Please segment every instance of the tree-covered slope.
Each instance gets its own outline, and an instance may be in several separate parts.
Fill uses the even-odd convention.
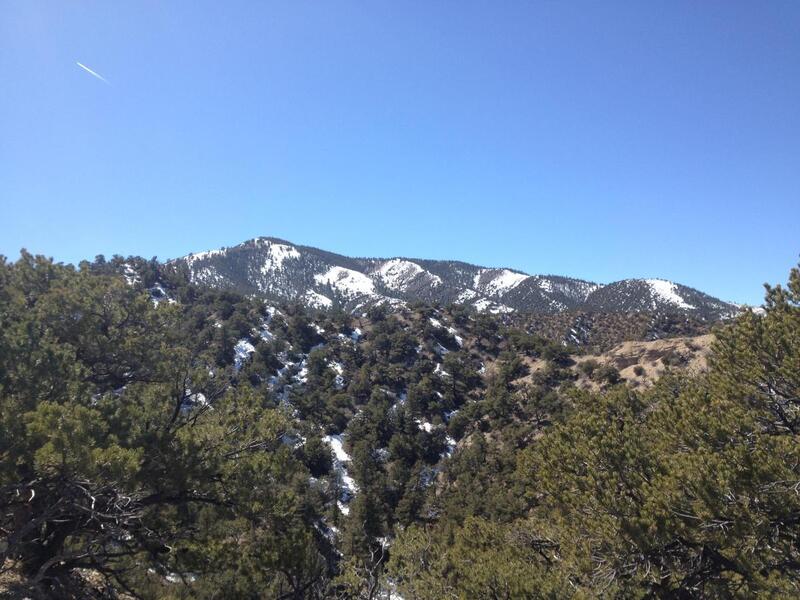
[[[712,353],[684,336],[709,332],[704,321],[653,314],[560,313],[552,316],[479,313],[461,305],[373,305],[357,315],[340,310],[311,311],[301,303],[281,304],[197,284],[184,268],[131,257],[82,263],[77,269],[25,254],[16,262],[0,262],[0,546],[3,562],[0,593],[13,597],[276,598],[409,598],[792,595],[797,591],[796,427],[800,275],[794,270],[790,290],[770,290],[764,317],[746,313],[730,324],[716,326]],[[684,369],[701,354],[709,369]],[[637,375],[633,355],[648,371]]]

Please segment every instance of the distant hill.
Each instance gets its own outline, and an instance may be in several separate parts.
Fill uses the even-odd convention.
[[[684,285],[661,279],[630,279],[604,284],[555,275],[530,275],[511,268],[487,268],[457,261],[402,258],[353,258],[271,237],[260,237],[232,247],[191,254],[169,262],[179,267],[184,264],[192,282],[218,289],[228,289],[276,301],[298,301],[312,308],[326,309],[336,307],[353,313],[375,304],[396,305],[415,302],[468,305],[480,312],[553,314],[576,310],[604,312],[637,312],[682,314],[703,320],[715,320],[732,316],[738,312],[739,307]]]

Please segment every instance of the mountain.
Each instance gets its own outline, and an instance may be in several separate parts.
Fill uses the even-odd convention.
[[[312,308],[326,309],[336,307],[353,313],[375,304],[397,305],[416,302],[468,305],[480,312],[501,313],[535,313],[552,314],[570,311],[681,313],[709,321],[729,317],[739,312],[738,306],[715,298],[689,287],[660,279],[631,279],[605,284],[552,275],[530,275],[510,268],[486,268],[458,261],[397,258],[353,258],[271,237],[260,237],[229,248],[195,253],[170,261],[173,266],[187,268],[191,282],[217,289],[227,289],[276,301],[299,301]]]

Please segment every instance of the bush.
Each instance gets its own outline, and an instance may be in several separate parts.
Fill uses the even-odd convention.
[[[589,359],[578,364],[578,368],[579,372],[591,379],[596,369],[600,366],[597,360],[593,359]]]
[[[603,365],[595,370],[592,377],[595,381],[612,385],[619,383],[622,379],[618,370],[618,369],[611,365]]]

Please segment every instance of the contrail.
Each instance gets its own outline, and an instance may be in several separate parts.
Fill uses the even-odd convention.
[[[81,63],[76,61],[76,64],[81,68],[88,72],[88,73],[109,85],[111,85],[109,81],[107,80],[101,75]]]

